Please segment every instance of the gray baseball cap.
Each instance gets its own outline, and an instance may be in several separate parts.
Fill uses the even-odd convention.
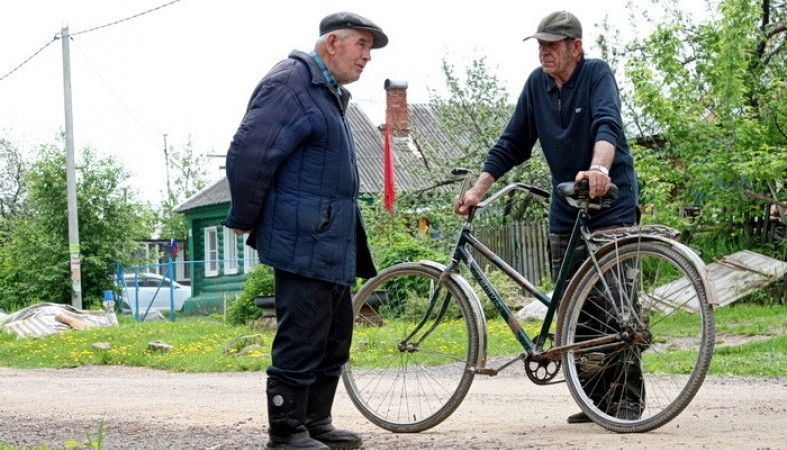
[[[328,15],[320,21],[319,31],[321,36],[331,31],[342,29],[356,29],[368,31],[373,35],[374,39],[372,48],[376,49],[381,48],[386,46],[388,42],[388,38],[381,28],[370,20],[351,12],[339,12]]]
[[[543,19],[539,24],[536,33],[523,39],[523,41],[532,38],[548,42],[556,42],[568,38],[582,38],[582,27],[578,18],[568,11],[558,11],[550,14]]]

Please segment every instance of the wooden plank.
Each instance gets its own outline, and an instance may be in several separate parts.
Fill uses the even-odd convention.
[[[787,263],[752,251],[744,250],[724,257],[721,261],[715,261],[707,266],[708,274],[716,289],[718,296],[718,307],[729,305],[751,293],[783,278],[787,272]],[[649,304],[664,305],[660,308],[666,312],[679,307],[694,312],[698,309],[696,299],[692,299],[693,291],[688,289],[688,282],[684,277],[656,289],[652,295],[642,300]]]
[[[62,323],[70,326],[71,328],[79,330],[84,329],[95,327],[95,325],[90,324],[74,317],[62,314],[60,314],[55,316],[55,320]]]

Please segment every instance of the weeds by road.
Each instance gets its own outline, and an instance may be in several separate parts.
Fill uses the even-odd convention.
[[[25,369],[38,368],[66,368],[90,365],[116,365],[142,367],[187,373],[262,371],[270,365],[270,346],[274,332],[256,330],[246,327],[227,325],[216,317],[178,317],[175,322],[135,323],[129,316],[119,317],[120,326],[66,332],[38,339],[31,338],[19,339],[14,335],[0,333],[0,366]],[[764,306],[742,304],[716,309],[717,346],[709,374],[745,376],[779,376],[787,373],[787,305]],[[509,329],[497,320],[490,319],[490,357],[513,355],[522,350],[513,346]],[[236,356],[238,349],[228,345],[234,338],[261,333],[263,346],[240,357]],[[174,348],[168,352],[156,352],[148,348],[149,342],[165,342]],[[98,342],[111,344],[108,349],[93,347]]]

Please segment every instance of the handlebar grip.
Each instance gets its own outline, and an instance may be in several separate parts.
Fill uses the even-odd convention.
[[[529,188],[530,192],[541,197],[546,198],[550,198],[551,194],[550,192],[540,188],[533,186],[529,186]]]
[[[456,176],[463,176],[462,184],[461,185],[459,195],[459,199],[461,200],[466,192],[470,187],[472,180],[472,171],[468,169],[464,168],[455,168],[451,170],[452,174]]]

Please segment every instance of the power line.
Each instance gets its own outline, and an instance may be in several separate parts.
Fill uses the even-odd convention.
[[[47,47],[53,43],[53,42],[59,38],[59,35],[55,35],[52,39],[24,61],[18,65],[9,72],[0,78],[0,81],[2,81],[27,63],[40,53]]]
[[[111,22],[106,24],[70,34],[72,36],[74,36],[91,32],[121,23],[147,14],[171,5],[182,0],[172,0],[172,1],[142,12],[122,19]]]
[[[127,113],[154,144],[158,144],[158,142],[133,113],[117,93],[102,75],[80,47],[80,46],[75,45],[75,47],[87,64],[92,70]]]
[[[134,15],[99,26],[73,33],[68,36],[70,37],[95,31],[111,26],[139,17],[181,1],[182,0],[172,0],[172,1]],[[35,57],[56,40],[61,38],[60,34],[57,34],[46,44],[6,74],[0,78],[0,82],[15,72]]]

